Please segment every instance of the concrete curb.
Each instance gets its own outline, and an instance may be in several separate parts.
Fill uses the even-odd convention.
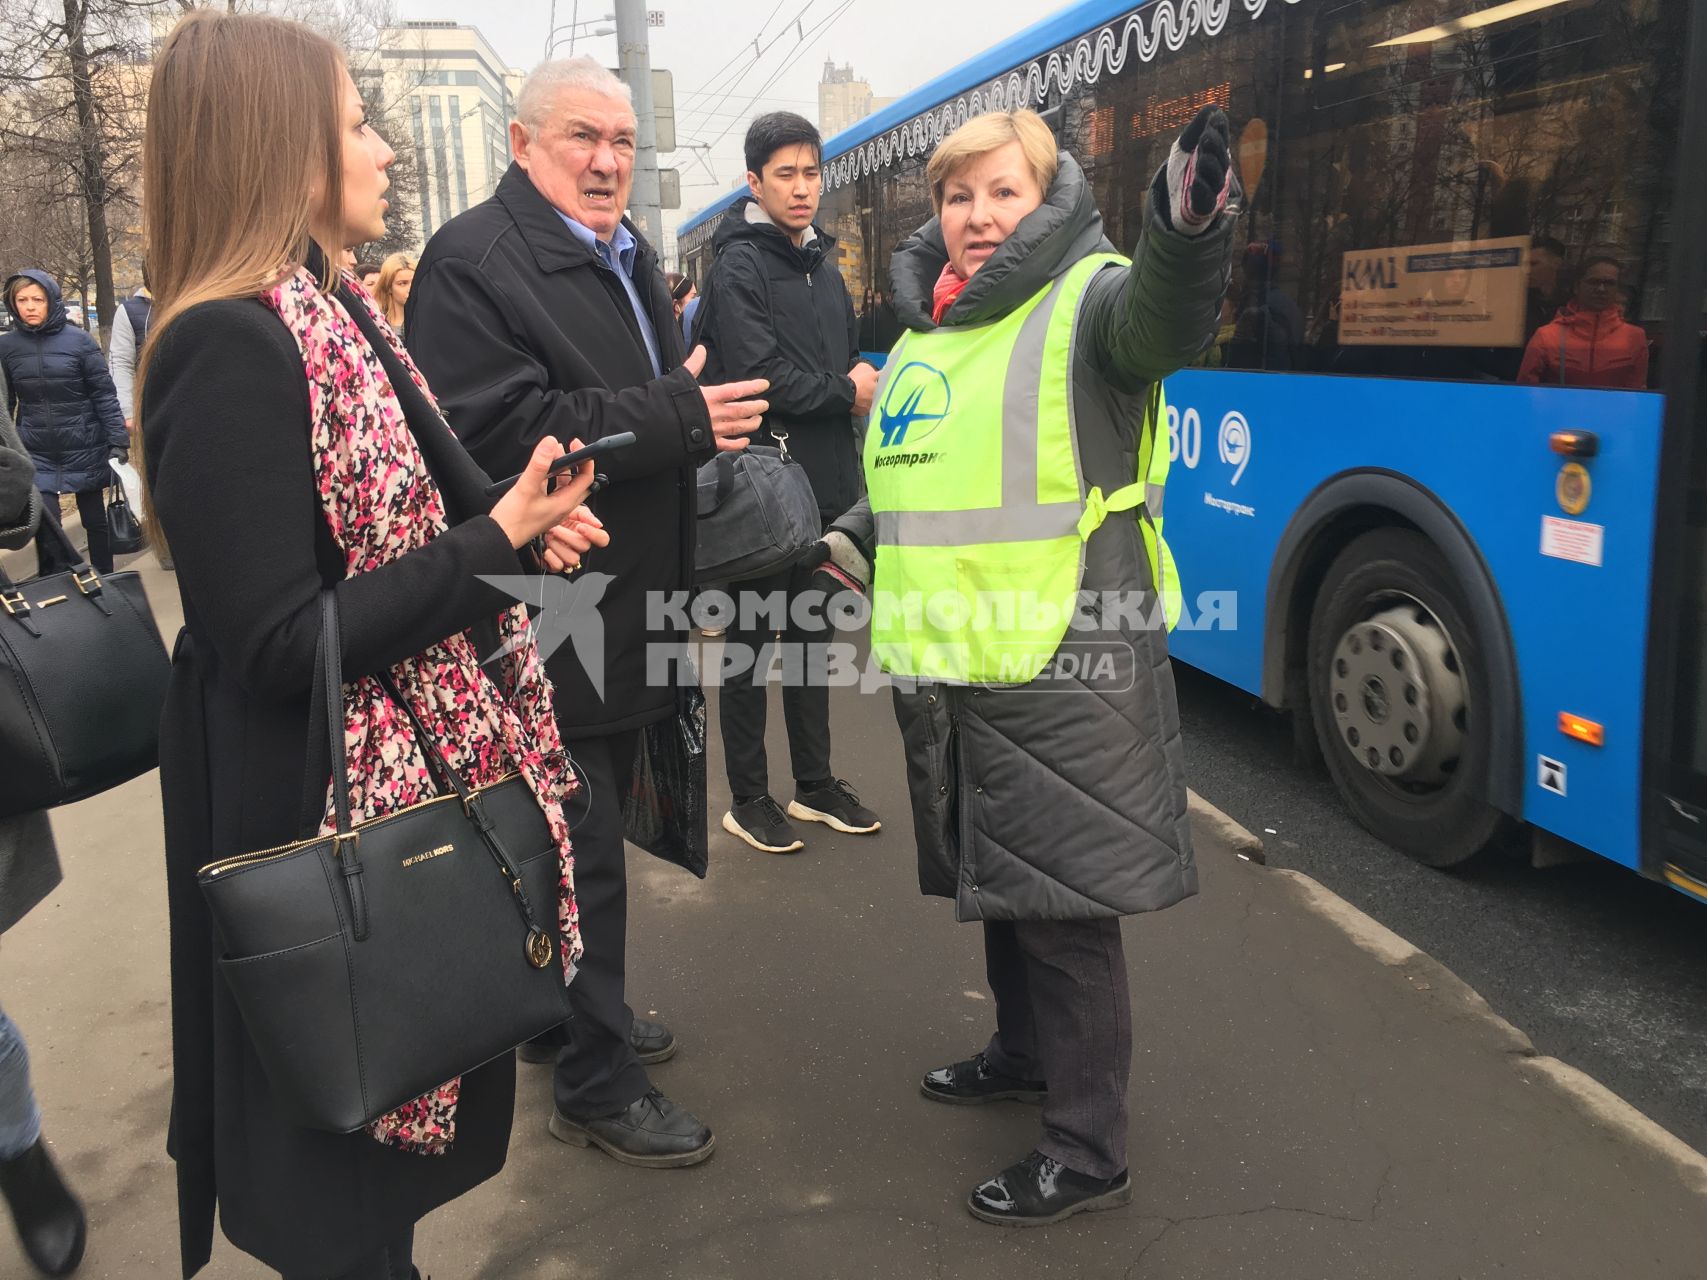
[[[1249,861],[1266,866],[1266,858],[1263,841],[1194,791],[1188,791],[1188,811],[1211,829],[1216,836],[1231,847],[1234,852]]]
[[[1556,1058],[1539,1054],[1531,1038],[1495,1011],[1482,996],[1447,967],[1307,875],[1287,868],[1267,868],[1307,909],[1330,923],[1352,942],[1390,968],[1401,969],[1412,986],[1491,1028],[1500,1037],[1521,1072],[1550,1084],[1575,1105],[1593,1123],[1608,1129],[1670,1165],[1686,1188],[1707,1198],[1707,1157],[1587,1074]],[[1239,854],[1261,864],[1262,841],[1227,815],[1192,792],[1189,807]]]

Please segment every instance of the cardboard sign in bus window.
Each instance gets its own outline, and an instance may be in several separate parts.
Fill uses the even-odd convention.
[[[1517,347],[1525,342],[1526,293],[1530,237],[1512,237],[1347,252],[1344,256],[1339,337],[1341,345]]]

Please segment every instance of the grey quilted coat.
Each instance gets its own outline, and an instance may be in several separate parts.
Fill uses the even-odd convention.
[[[62,877],[46,811],[0,819],[0,933],[4,933],[57,885]],[[39,506],[30,506],[28,486],[0,483],[0,551],[17,549],[30,544],[35,532],[33,517],[39,518]],[[28,458],[5,407],[7,400],[4,375],[0,372],[0,454],[9,453],[19,456],[0,460],[0,467],[6,478],[30,473]]]
[[[954,898],[960,920],[1080,919],[1119,916],[1167,907],[1197,892],[1197,878],[1187,820],[1187,792],[1178,711],[1163,627],[1142,624],[1154,607],[1154,586],[1137,523],[1113,514],[1087,541],[1082,589],[1147,601],[1134,612],[1093,613],[1094,630],[1071,632],[1066,647],[1084,653],[1113,651],[1114,666],[1073,679],[1060,658],[1031,685],[994,688],[898,683],[893,698],[906,756],[922,892]],[[1093,279],[1083,304],[1072,381],[1078,449],[1086,481],[1109,493],[1135,479],[1139,429],[1150,385],[1194,359],[1211,339],[1228,277],[1233,218],[1225,215],[1194,239],[1173,231],[1166,212],[1166,191],[1159,176],[1130,271],[1107,267]],[[1110,250],[1088,183],[1077,164],[1065,154],[1046,200],[978,271],[942,320],[945,328],[988,323],[1027,301],[1086,254]],[[932,290],[948,257],[934,218],[898,247],[891,266],[896,311],[911,330],[930,330]],[[868,505],[861,504],[835,524],[868,543],[874,532]]]

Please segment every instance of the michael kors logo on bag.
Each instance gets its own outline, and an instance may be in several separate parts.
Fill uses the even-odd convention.
[[[446,844],[423,853],[403,859],[401,865],[406,868],[446,855],[454,851],[454,844]]]

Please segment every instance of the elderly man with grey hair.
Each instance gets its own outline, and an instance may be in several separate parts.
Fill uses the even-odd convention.
[[[553,1134],[572,1145],[595,1145],[621,1161],[646,1168],[697,1164],[713,1151],[711,1130],[651,1086],[645,1066],[672,1056],[676,1040],[664,1025],[635,1018],[625,998],[626,885],[621,800],[629,788],[640,730],[678,714],[674,679],[648,658],[681,652],[686,628],[680,612],[646,606],[690,590],[694,556],[695,470],[716,451],[743,448],[765,409],[763,381],[701,387],[702,349],[687,358],[655,252],[625,216],[635,157],[636,120],[626,85],[589,58],[543,63],[524,83],[509,134],[515,159],[492,198],[450,220],[434,234],[419,262],[405,318],[411,346],[452,427],[478,462],[495,478],[518,473],[542,436],[585,443],[628,431],[637,439],[598,461],[609,483],[589,502],[611,536],[570,584],[574,608],[598,609],[603,645],[566,645],[547,658],[562,735],[583,785],[572,801],[576,888],[586,955],[570,990],[573,1017],[553,1043],[524,1048],[526,1060],[555,1058]]]

